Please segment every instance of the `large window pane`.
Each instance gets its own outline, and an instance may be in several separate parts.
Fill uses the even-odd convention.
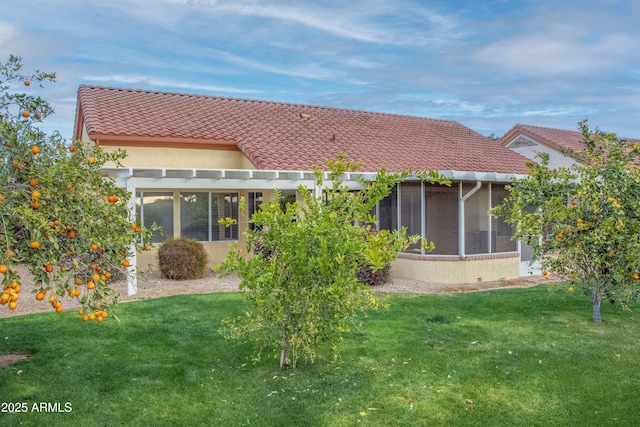
[[[280,191],[280,197],[278,201],[280,205],[281,210],[286,213],[287,207],[288,205],[293,204],[296,202],[296,190],[282,190],[284,191]]]
[[[429,254],[446,255],[458,255],[458,244],[457,240],[458,232],[458,186],[454,184],[450,187],[442,185],[425,185],[426,234],[426,238],[430,241],[434,241],[435,249]]]
[[[478,191],[466,200],[465,205],[465,254],[481,254],[489,252],[488,241],[488,232],[489,218],[488,214],[489,206],[489,192],[487,184],[483,184]],[[463,195],[467,194],[474,188],[474,184],[465,184],[463,186]]]
[[[238,193],[211,193],[211,218],[210,225],[212,241],[227,240],[233,240],[238,239],[238,226],[237,222],[239,218],[238,211]],[[218,221],[225,218],[231,218],[236,220],[236,224],[228,226],[219,223]]]
[[[515,228],[504,222],[503,218],[498,218],[492,217],[492,252],[510,252],[517,251],[517,241],[510,239],[515,232]],[[504,188],[504,185],[493,185],[491,193],[492,207],[499,206],[510,193]]]
[[[251,220],[254,213],[258,211],[263,201],[263,192],[248,192],[248,215],[249,221],[248,228],[253,230],[255,228],[255,224]]]
[[[174,217],[173,212],[173,192],[149,192],[145,191],[136,193],[136,216],[143,226],[148,227],[155,223],[162,228],[161,232],[154,232],[152,236],[152,241],[156,244],[174,236],[173,221]]]
[[[192,193],[180,193],[180,214],[181,236],[195,239],[201,241],[209,241],[209,193],[201,192],[194,192]]]
[[[212,241],[238,239],[238,193],[181,192],[180,196],[181,220],[181,235],[201,241]],[[236,220],[236,224],[227,227],[218,223],[219,220],[225,218],[231,218]]]
[[[236,223],[224,228],[224,239],[238,239],[238,225],[237,221],[239,216],[238,213],[238,194],[235,193],[231,194],[224,194],[224,217],[236,219]]]

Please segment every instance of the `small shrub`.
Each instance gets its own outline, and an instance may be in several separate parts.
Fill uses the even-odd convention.
[[[203,277],[208,260],[207,254],[201,242],[191,239],[181,238],[166,241],[160,245],[158,253],[159,268],[164,278],[176,280],[185,280],[198,279]]]
[[[359,281],[364,284],[371,286],[375,286],[384,284],[388,282],[390,278],[390,264],[388,264],[383,268],[374,272],[371,266],[367,264],[362,264],[357,272],[356,276]]]

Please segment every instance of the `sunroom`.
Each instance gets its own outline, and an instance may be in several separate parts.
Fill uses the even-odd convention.
[[[406,226],[409,234],[415,234],[434,242],[435,250],[428,252],[418,246],[400,254],[392,266],[392,276],[443,283],[462,283],[497,280],[518,277],[519,248],[517,241],[511,239],[513,229],[499,219],[488,216],[488,210],[502,201],[506,195],[505,182],[520,175],[509,174],[439,171],[453,182],[449,186],[426,183],[414,175],[392,189],[391,193],[376,206],[377,227],[394,231]],[[276,187],[287,198],[294,200],[299,186],[303,186],[320,195],[321,189],[317,187],[314,174],[309,171],[287,171],[167,168],[103,168],[104,174],[115,178],[118,184],[128,190],[132,196],[129,205],[132,214],[146,226],[156,223],[163,231],[152,236],[157,243],[169,238],[182,236],[202,241],[214,266],[226,256],[229,242],[239,241],[241,247],[245,246],[243,232],[251,226],[250,218],[262,203],[272,200]],[[374,179],[375,173],[347,173],[341,179],[354,190],[361,188],[360,178]],[[155,251],[139,254],[131,261],[140,266],[155,264]],[[218,223],[219,219],[228,217],[237,219],[237,225],[226,227]],[[244,212],[239,209],[241,196],[246,200]]]

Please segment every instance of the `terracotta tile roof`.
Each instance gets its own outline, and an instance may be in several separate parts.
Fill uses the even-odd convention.
[[[582,132],[578,131],[564,130],[552,128],[528,125],[518,124],[512,128],[502,137],[497,142],[505,146],[521,135],[541,144],[558,151],[569,148],[575,151],[580,151],[584,149],[583,138]],[[638,141],[634,139],[625,138],[629,141]]]
[[[81,137],[83,124],[92,140],[125,139],[168,141],[190,140],[204,144],[225,141],[233,142],[258,169],[291,170],[309,170],[313,164],[324,166],[326,158],[334,158],[344,150],[348,159],[364,162],[363,171],[374,172],[384,167],[389,171],[433,169],[482,172],[525,173],[525,158],[493,141],[454,121],[323,107],[232,98],[89,86],[79,87],[75,138]]]

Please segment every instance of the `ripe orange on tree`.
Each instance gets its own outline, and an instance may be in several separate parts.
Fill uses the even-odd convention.
[[[75,146],[72,145],[68,147],[69,152],[73,153],[74,151],[75,153]]]
[[[38,185],[38,181],[34,178],[32,178],[31,180],[30,178],[29,185],[32,187],[36,187]]]
[[[30,248],[35,249],[39,249],[40,247],[40,243],[37,241],[32,241],[30,244]]]
[[[9,270],[8,269],[7,265],[3,264],[1,264],[0,267],[0,273],[4,274],[5,273]]]
[[[94,163],[95,165],[96,161],[95,157],[89,157],[88,160],[89,164],[93,165]]]
[[[41,197],[41,193],[37,190],[34,190],[31,194],[31,198],[36,199],[40,198]]]
[[[29,118],[30,116],[30,112],[26,110],[23,110],[21,114],[23,118]]]
[[[26,87],[27,85],[27,87],[31,85],[29,84],[31,84],[29,80],[24,80],[24,82],[23,82]]]
[[[40,147],[36,145],[31,148],[31,150],[32,154],[36,155],[40,153],[41,151]],[[40,113],[36,113],[36,119],[37,117],[38,119],[37,115]]]
[[[635,280],[636,280],[640,279],[640,277],[638,273],[634,272],[632,275],[632,279]]]

